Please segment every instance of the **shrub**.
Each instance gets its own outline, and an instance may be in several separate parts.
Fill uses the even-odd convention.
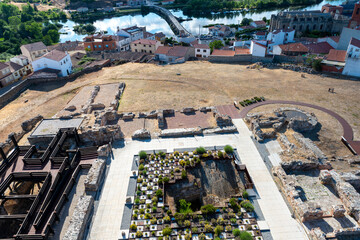
[[[200,148],[196,148],[196,153],[200,155],[204,154],[205,152],[206,154],[206,151],[204,147],[198,147]]]
[[[231,226],[226,226],[226,228],[225,228],[227,232],[231,232],[232,228]]]
[[[170,220],[171,220],[169,216],[165,216],[163,219],[164,222],[170,222]]]
[[[191,229],[192,233],[198,233],[198,228],[194,227]]]
[[[137,229],[137,225],[135,224],[131,224],[130,229],[134,231],[138,230]]]
[[[205,240],[206,238],[205,234],[203,233],[202,232],[199,236],[199,240]]]
[[[164,159],[166,157],[166,153],[165,153],[161,151],[162,152],[159,152],[160,157]]]
[[[143,171],[144,170],[144,166],[145,165],[141,164],[139,166],[139,171]]]
[[[205,227],[205,231],[208,232],[213,232],[213,229],[211,225],[210,224],[206,224]]]
[[[240,239],[243,240],[252,240],[253,239],[250,233],[246,231],[241,231],[239,237],[240,235]]]
[[[150,213],[146,213],[145,215],[145,219],[150,219],[151,218],[151,214]]]
[[[190,227],[191,226],[191,222],[189,220],[185,220],[184,223],[185,228],[186,227]]]
[[[232,232],[235,237],[239,237],[241,233],[242,232],[238,229],[234,229]]]
[[[138,198],[135,199],[135,204],[139,204],[140,203],[140,199]]]
[[[216,236],[218,236],[222,233],[224,229],[223,226],[217,225],[214,230]]]
[[[223,157],[223,153],[220,149],[218,152],[218,156],[219,158],[223,158],[224,156]]]
[[[214,214],[216,210],[216,209],[213,205],[209,204],[207,205],[201,206],[201,210],[202,214]]]
[[[170,179],[168,177],[164,177],[163,179],[164,183],[168,183]]]
[[[254,207],[250,202],[249,200],[245,200],[241,202],[241,206],[247,210],[245,211],[250,211],[250,212],[254,211]]]
[[[156,194],[156,195],[158,198],[163,196],[163,191],[160,189],[158,189],[155,194]]]
[[[237,221],[236,218],[231,218],[230,221],[232,224],[236,224]]]
[[[191,240],[192,238],[192,237],[191,233],[187,233],[185,236],[185,240]]]
[[[178,172],[176,173],[180,172],[180,168],[176,167],[178,168],[175,168],[175,172]]]
[[[157,219],[155,217],[151,219],[150,222],[152,225],[156,224],[157,223]]]
[[[245,189],[242,194],[243,198],[248,199],[249,195],[247,191]]]
[[[227,154],[231,154],[235,151],[233,149],[230,145],[226,145],[224,148],[224,149]]]
[[[140,159],[146,159],[147,157],[147,155],[145,151],[140,151],[139,154]]]
[[[224,219],[222,218],[218,218],[217,220],[217,224],[222,225],[224,224]]]
[[[174,154],[174,156],[179,156],[179,152],[177,151],[175,151]]]
[[[186,170],[183,170],[181,174],[181,178],[184,179],[187,177],[187,173]]]
[[[139,238],[140,238],[144,235],[143,234],[141,231],[137,231],[136,233],[136,237]]]
[[[169,227],[165,227],[163,230],[163,236],[170,236],[172,232],[172,229]]]
[[[186,200],[184,199],[180,199],[179,202],[179,212],[184,214],[191,213],[193,212],[191,208],[191,203],[186,202]]]

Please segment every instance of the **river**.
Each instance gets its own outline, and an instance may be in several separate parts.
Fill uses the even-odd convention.
[[[93,24],[97,29],[97,31],[107,31],[109,35],[116,32],[117,27],[124,28],[134,25],[141,26],[146,26],[147,31],[152,32],[150,33],[162,32],[168,36],[174,36],[174,35],[166,21],[159,16],[153,13],[149,13],[145,17],[140,14],[117,17],[107,18],[95,21]],[[206,28],[202,28],[202,26],[215,23],[232,24],[237,24],[244,18],[251,18],[254,20],[260,20],[264,17],[270,19],[271,15],[277,13],[282,10],[273,10],[269,11],[264,11],[260,13],[246,12],[248,13],[230,12],[226,14],[215,14],[210,18],[198,18],[194,17],[189,21],[185,21],[181,23],[187,30],[194,34],[205,33],[209,32]],[[85,35],[77,34],[73,31],[73,26],[77,24],[72,20],[67,20],[60,32],[65,33],[60,35],[60,42],[80,40],[81,41]],[[325,0],[319,4],[318,4],[298,9],[301,10],[320,10],[322,5],[329,3],[335,5],[341,4],[344,0],[336,1],[331,1]],[[181,10],[172,10],[173,14],[178,17],[187,18]]]

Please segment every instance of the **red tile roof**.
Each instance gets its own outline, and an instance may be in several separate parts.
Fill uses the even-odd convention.
[[[235,55],[235,51],[231,50],[224,50],[214,49],[214,50],[211,55],[214,56],[233,56]]]
[[[339,42],[340,38],[340,36],[333,36],[329,38],[331,39],[337,43]]]
[[[320,43],[316,43],[306,44],[305,46],[309,49],[309,53],[320,54],[328,54],[331,49],[333,49],[333,47],[329,44],[326,42],[322,42]]]
[[[290,43],[292,44],[287,44],[279,45],[279,47],[283,50],[281,51],[290,52],[308,52],[308,49],[304,44],[300,43]]]
[[[326,58],[329,62],[330,61],[345,62],[347,51],[345,50],[341,50],[331,49],[329,53]]]
[[[352,38],[350,44],[356,47],[360,48],[360,40],[355,38]]]
[[[164,54],[166,55],[169,51],[171,48],[172,47],[166,46],[162,46],[158,47],[158,48],[155,53],[156,54]]]
[[[246,55],[250,54],[250,49],[244,48],[235,48],[235,55]]]
[[[265,25],[267,24],[263,21],[261,20],[259,21],[255,21],[253,22],[257,25]]]
[[[265,36],[266,34],[266,32],[260,31],[261,32],[256,32],[256,35],[261,36]]]
[[[252,41],[253,43],[261,47],[266,48],[266,45],[264,45],[256,41]]]
[[[193,44],[191,45],[195,48],[207,49],[211,49],[210,48],[207,44],[199,44],[195,43],[197,44]]]
[[[54,50],[48,53],[41,57],[44,58],[50,59],[55,61],[59,61],[66,57],[67,54],[65,52],[56,50]]]
[[[156,45],[157,41],[156,40],[144,39],[138,39],[140,40],[136,40],[131,43],[135,44],[139,44],[152,45]]]
[[[190,47],[179,46],[175,46],[173,47],[169,50],[167,54],[168,56],[185,57],[186,54],[190,48]]]

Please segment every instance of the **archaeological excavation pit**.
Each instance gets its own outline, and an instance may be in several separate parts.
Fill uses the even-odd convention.
[[[216,160],[211,159],[204,161],[187,171],[187,178],[178,181],[174,184],[165,185],[165,200],[173,212],[176,212],[177,206],[180,199],[185,199],[186,201],[191,203],[191,207],[193,211],[198,211],[204,205],[211,204],[217,207],[225,207],[228,200],[233,196],[240,195],[245,189],[246,176],[245,178],[245,172],[236,170],[234,162],[227,160]]]

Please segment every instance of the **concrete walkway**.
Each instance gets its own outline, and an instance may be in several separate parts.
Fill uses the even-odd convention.
[[[114,159],[111,164],[109,172],[102,190],[97,210],[93,218],[93,224],[90,230],[90,240],[115,239],[119,239],[121,231],[120,227],[126,198],[126,194],[131,173],[131,168],[133,156],[142,150],[166,149],[171,152],[175,148],[194,148],[200,146],[208,147],[206,146],[224,145],[229,144],[236,147],[242,162],[246,165],[255,185],[256,190],[260,198],[258,202],[274,239],[279,240],[308,239],[301,226],[297,221],[292,218],[289,210],[254,144],[250,138],[251,134],[242,119],[232,120],[239,130],[239,134],[234,134],[179,138],[156,139],[146,142],[134,141],[130,140],[125,142],[125,146],[121,148],[114,148]]]

